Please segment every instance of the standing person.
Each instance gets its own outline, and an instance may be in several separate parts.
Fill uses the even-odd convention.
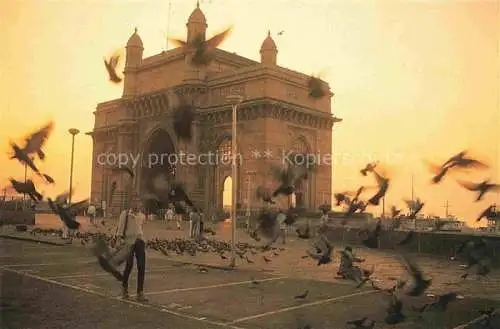
[[[203,238],[204,230],[204,225],[205,225],[204,221],[205,219],[203,211],[200,209],[198,213],[199,215],[200,220],[199,221],[199,237],[202,238]]]
[[[281,210],[283,209],[279,209],[278,213],[277,218],[276,217],[278,223],[280,232],[279,235],[282,239],[282,243],[285,244],[286,242],[286,229],[287,229],[285,221],[286,221],[286,214]]]
[[[122,288],[122,298],[126,299],[129,298],[128,287],[128,280],[134,264],[134,255],[137,262],[137,269],[138,273],[137,280],[137,300],[141,302],[146,302],[147,300],[144,295],[145,265],[146,265],[145,246],[143,230],[143,226],[146,218],[139,210],[139,202],[136,201],[131,204],[131,209],[127,209],[122,212],[119,218],[115,237],[120,238],[127,245],[124,247],[131,246],[131,248],[126,259],[126,264],[123,275]]]
[[[196,207],[193,206],[190,213],[190,238],[194,238],[199,236],[200,224],[200,216],[196,208]]]
[[[90,224],[96,226],[96,207],[91,203],[88,208],[87,211],[87,215],[89,218]]]
[[[175,214],[174,210],[173,210],[171,205],[169,205],[165,213],[165,219],[168,226],[170,222],[173,222]],[[180,225],[177,222],[177,227],[178,229]]]

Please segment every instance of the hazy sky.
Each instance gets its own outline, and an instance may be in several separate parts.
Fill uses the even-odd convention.
[[[482,208],[498,198],[494,194],[481,203],[473,204],[474,195],[464,190],[450,176],[439,186],[429,186],[430,175],[420,159],[440,161],[465,148],[491,163],[492,169],[463,179],[498,178],[499,108],[499,70],[500,15],[498,1],[466,1],[452,0],[407,1],[403,0],[351,1],[214,0],[201,2],[201,7],[207,17],[209,34],[217,32],[232,24],[236,28],[221,48],[257,60],[261,43],[270,28],[279,49],[278,65],[308,73],[318,73],[330,83],[335,95],[332,101],[332,112],[345,120],[334,127],[333,150],[336,161],[334,168],[334,190],[355,189],[361,184],[372,185],[372,179],[359,176],[359,169],[369,160],[378,160],[387,165],[393,179],[386,201],[387,207],[411,196],[410,181],[413,172],[415,179],[415,195],[428,202],[426,211],[444,215],[444,204],[448,199],[452,213],[471,221]],[[169,1],[139,0],[85,0],[63,1],[34,0],[28,1],[0,0],[0,43],[0,105],[2,150],[7,154],[9,139],[17,140],[49,119],[55,120],[56,128],[46,148],[47,160],[41,167],[55,178],[58,184],[55,188],[41,185],[39,189],[51,195],[68,189],[71,141],[67,129],[74,126],[84,132],[92,130],[96,103],[121,97],[121,87],[108,84],[102,61],[104,56],[124,46],[136,26],[145,46],[144,56],[150,56],[165,49],[168,25],[172,37],[186,38],[185,22],[197,3],[191,0],[172,0],[169,25]],[[76,138],[74,185],[77,199],[87,197],[90,189],[91,138],[82,134]],[[2,184],[11,176],[23,179],[24,168],[5,156],[0,159]],[[286,31],[280,36],[275,35],[282,30]]]

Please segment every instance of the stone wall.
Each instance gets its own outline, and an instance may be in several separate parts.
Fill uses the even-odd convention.
[[[27,211],[16,211],[4,210],[0,210],[0,225],[18,225],[22,224],[29,225],[35,225],[35,212]]]
[[[414,232],[415,236],[409,244],[401,248],[406,251],[411,252],[437,255],[450,257],[455,255],[455,250],[461,243],[474,238],[484,238],[491,247],[491,255],[494,256],[500,255],[500,236],[484,236],[465,234],[450,233],[444,232]],[[345,230],[339,227],[329,227],[325,234],[329,240],[336,243],[348,244],[354,246],[361,245],[362,237],[357,237],[360,229],[356,228]],[[399,242],[406,236],[408,232],[400,231],[386,231],[381,234],[379,245],[381,249],[390,250],[395,249],[395,245]]]

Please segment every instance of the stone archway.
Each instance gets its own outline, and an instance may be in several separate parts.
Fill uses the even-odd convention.
[[[222,186],[221,193],[220,197],[222,201],[222,205],[225,210],[229,210],[232,205],[232,187],[233,181],[231,176],[227,176],[223,181]]]
[[[141,166],[139,186],[140,195],[147,195],[155,192],[156,188],[152,179],[160,174],[163,174],[170,181],[174,179],[176,175],[176,165],[175,156],[176,152],[173,141],[169,134],[165,129],[157,128],[150,135],[143,149],[141,157]],[[160,200],[160,202],[155,205],[151,202],[147,210],[149,213],[156,212],[158,208],[164,208],[166,205],[166,200]]]
[[[216,198],[216,208],[220,210],[224,207],[223,200],[224,186],[227,179],[229,176],[231,179],[231,185],[235,183],[233,177],[231,177],[232,173],[231,163],[232,151],[232,142],[230,137],[226,136],[218,143],[216,150],[217,162],[215,168],[215,185],[217,193]]]

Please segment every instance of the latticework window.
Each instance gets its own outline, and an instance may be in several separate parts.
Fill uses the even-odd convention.
[[[291,148],[291,151],[298,154],[307,154],[309,150],[308,149],[307,144],[300,138],[298,138],[294,140],[294,141]]]
[[[232,144],[230,139],[226,139],[219,145],[218,152],[219,156],[222,162],[226,162],[230,161],[232,154]]]

